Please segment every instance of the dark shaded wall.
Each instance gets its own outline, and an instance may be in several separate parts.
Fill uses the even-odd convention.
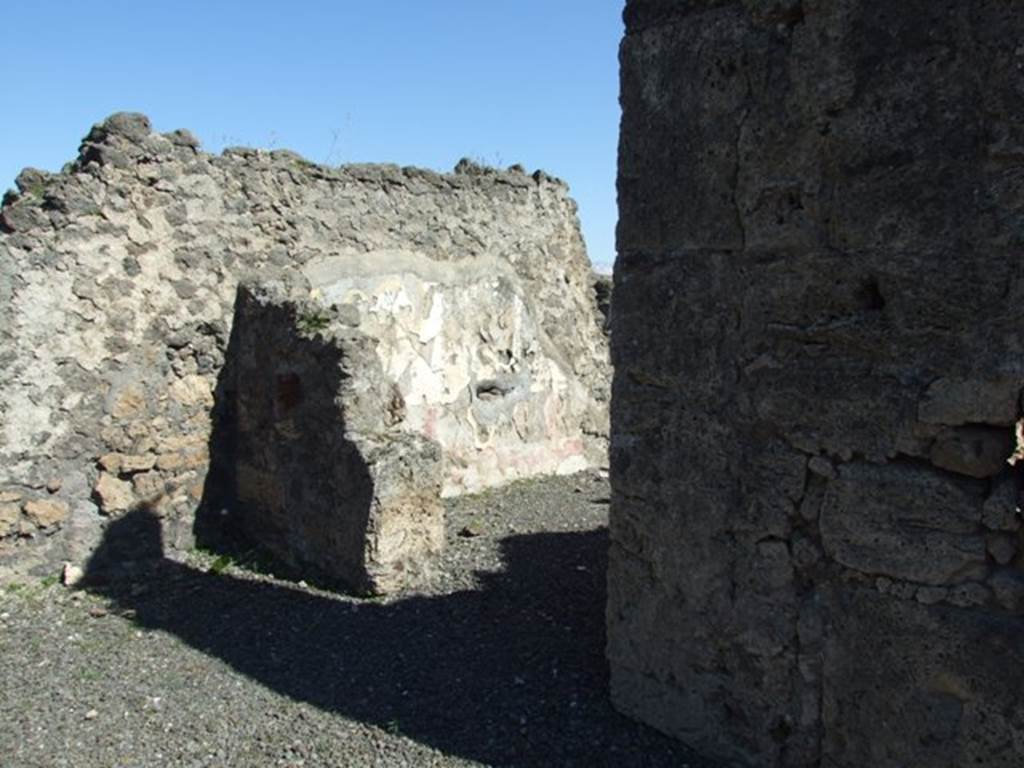
[[[727,761],[754,766],[1016,766],[1024,748],[1024,566],[1013,439],[1024,375],[1024,5],[1003,0],[970,2],[848,0],[675,2],[627,1],[621,60],[620,216],[613,321],[612,509],[608,620],[613,697],[618,708]]]
[[[405,405],[396,385],[384,374],[376,352],[377,340],[352,325],[359,320],[308,299],[309,290],[291,281],[264,277],[239,284],[234,343],[228,350],[228,369],[233,371],[237,421],[227,427],[238,443],[230,460],[239,503],[228,519],[250,538],[301,571],[361,592],[384,593],[430,580],[444,542],[444,509],[441,503],[442,449],[435,441],[400,428]]]

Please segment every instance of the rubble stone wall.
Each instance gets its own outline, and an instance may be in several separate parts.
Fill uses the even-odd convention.
[[[442,445],[418,432],[405,429],[404,401],[394,381],[387,375],[378,356],[380,340],[362,330],[358,315],[311,300],[300,275],[244,281],[239,290],[234,333],[228,355],[235,399],[234,440],[230,469],[239,503],[233,513],[237,527],[279,557],[309,575],[318,576],[360,592],[385,593],[428,580],[445,539],[442,487]]]
[[[188,132],[155,133],[142,115],[118,114],[91,129],[76,160],[57,175],[26,169],[0,210],[0,575],[49,569],[62,560],[82,561],[98,542],[105,520],[144,503],[163,516],[170,545],[189,546],[195,505],[211,498],[210,433],[233,397],[221,379],[240,277],[251,272],[302,265],[339,254],[412,250],[440,263],[489,259],[506,263],[530,298],[537,327],[558,348],[568,376],[584,384],[590,401],[577,433],[597,454],[606,428],[608,375],[606,347],[596,317],[588,264],[572,200],[565,184],[540,172],[497,171],[462,162],[453,175],[380,164],[322,168],[286,151],[228,150],[218,157],[203,153]]]
[[[1024,18],[1014,3],[856,0],[629,0],[621,56],[620,216],[611,340],[614,367],[611,463],[612,491],[608,627],[613,699],[619,708],[737,766],[1014,766],[1024,750],[1024,553],[1015,436],[1024,371],[1024,47]]]

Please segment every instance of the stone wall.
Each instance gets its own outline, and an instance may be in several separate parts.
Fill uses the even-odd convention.
[[[309,288],[301,276],[285,274],[246,282],[240,286],[227,372],[235,394],[235,418],[229,426],[234,444],[229,467],[239,502],[233,512],[237,527],[283,560],[304,572],[361,592],[385,593],[428,580],[445,539],[441,486],[443,477],[441,444],[405,427],[407,409],[397,384],[385,372],[378,354],[380,340],[362,330],[359,315],[309,299]]]
[[[509,266],[530,298],[537,327],[558,348],[568,376],[586,386],[589,401],[576,432],[591,456],[599,453],[607,408],[607,354],[594,307],[589,269],[573,203],[564,184],[540,172],[487,170],[464,161],[451,175],[381,164],[323,168],[285,151],[228,150],[220,156],[205,155],[188,132],[155,133],[141,115],[119,114],[92,128],[76,159],[58,174],[24,170],[0,211],[0,574],[47,571],[62,560],[82,561],[95,546],[107,519],[144,504],[162,516],[171,545],[189,546],[196,506],[224,504],[231,480],[208,475],[212,451],[228,450],[229,441],[211,439],[215,426],[230,415],[233,394],[222,376],[240,276],[270,268],[295,267],[342,254],[411,250],[437,262],[501,261]],[[214,469],[231,463],[213,455]]]
[[[414,250],[340,254],[308,263],[301,271],[311,283],[311,297],[325,307],[338,306],[358,322],[359,329],[377,340],[377,354],[387,379],[395,384],[403,404],[402,427],[437,441],[444,448],[444,496],[473,492],[537,474],[569,474],[606,460],[606,445],[587,436],[580,428],[601,418],[587,386],[574,373],[559,344],[536,320],[542,315],[529,290],[505,259],[485,256],[469,261],[440,262]]]
[[[620,216],[613,316],[612,508],[608,624],[613,699],[619,708],[731,764],[757,766],[1015,766],[1024,752],[1024,565],[1017,471],[1010,463],[1024,377],[1024,341],[1019,308],[1024,300],[1024,17],[1014,3],[853,0],[630,0],[621,55],[623,116],[619,165]]]

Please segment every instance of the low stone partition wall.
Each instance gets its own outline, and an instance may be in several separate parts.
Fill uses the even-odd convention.
[[[234,523],[281,559],[357,591],[386,593],[425,580],[444,544],[444,511],[441,503],[442,449],[434,440],[401,429],[404,406],[400,392],[383,371],[376,351],[378,341],[359,330],[350,315],[311,300],[301,280],[283,278],[242,283],[239,290],[235,335],[228,354],[235,387],[234,473],[238,502]]]
[[[435,387],[454,320],[446,320],[445,343],[417,340],[431,328],[431,307],[458,305],[452,290],[405,276],[407,297],[417,296],[418,331],[403,330],[409,308],[387,303],[388,286],[364,275],[344,284],[343,311],[359,311],[367,334],[379,333],[384,347],[402,348],[400,363],[377,359],[402,388],[416,433],[459,434],[442,476],[447,493],[474,490],[517,477],[598,463],[607,443],[609,367],[575,206],[564,183],[539,171],[530,176],[518,167],[498,171],[463,161],[451,175],[387,165],[317,166],[290,152],[231,149],[218,156],[205,154],[187,131],[156,133],[143,115],[117,114],[92,128],[74,161],[56,175],[26,168],[0,208],[0,579],[55,573],[62,561],[83,562],[98,545],[108,521],[143,506],[160,516],[169,549],[186,549],[193,544],[197,509],[218,514],[234,505],[234,377],[226,363],[240,278],[249,275],[364,255],[412,252],[444,273],[437,285],[466,284],[459,274],[478,274],[516,288],[497,290],[496,316],[518,327],[514,332],[484,324],[472,326],[495,337],[469,381],[444,380],[466,389],[443,396],[468,407],[457,424],[445,409],[432,413],[417,396],[423,374]],[[483,315],[494,297],[481,286],[473,295]],[[496,447],[519,430],[521,450]],[[521,404],[532,397],[544,414],[525,413]],[[518,356],[537,354],[558,362],[547,366]],[[333,279],[327,290],[342,291],[343,283]]]
[[[808,0],[793,2],[629,0],[621,55],[623,116],[619,177],[620,219],[612,321],[613,389],[608,647],[615,706],[734,766],[864,768],[1019,766],[1024,749],[1024,537],[1019,503],[1024,332],[1019,316],[1024,290],[1024,91],[1024,16],[1011,4]]]

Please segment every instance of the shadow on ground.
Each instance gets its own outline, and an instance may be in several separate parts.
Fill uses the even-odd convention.
[[[88,575],[89,589],[134,612],[134,622],[148,629],[165,631],[279,693],[337,714],[397,732],[449,754],[497,765],[699,765],[682,746],[615,713],[608,704],[604,641],[606,531],[513,535],[500,542],[507,569],[481,575],[481,589],[438,596],[412,596],[386,604],[323,596],[278,584],[200,571],[161,557],[160,523],[143,509],[113,523],[93,563],[125,558],[120,548],[129,543],[136,559],[158,557],[129,584],[115,579],[104,585],[98,565]]]

